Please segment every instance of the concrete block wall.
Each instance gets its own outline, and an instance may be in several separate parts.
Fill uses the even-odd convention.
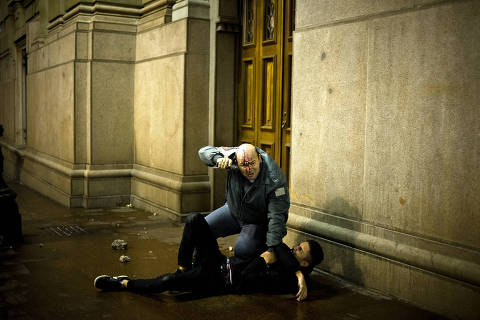
[[[85,181],[84,207],[93,207],[129,204],[131,190],[130,181],[130,173],[133,162],[133,108],[136,32],[135,18],[111,18],[89,22],[89,34],[91,42],[87,42],[87,48],[91,50],[91,64],[87,66],[91,74],[86,85],[92,86],[89,93],[87,88],[86,96],[90,95],[90,105],[87,104],[87,135],[86,150],[88,177]]]
[[[134,111],[135,163],[132,175],[132,198],[135,205],[151,211],[165,213],[173,219],[181,220],[184,214],[194,211],[205,211],[209,209],[209,196],[210,188],[207,170],[200,162],[197,155],[198,145],[207,145],[208,120],[209,22],[205,17],[192,17],[188,11],[177,15],[171,23],[165,24],[160,20],[140,23],[137,38],[137,60],[135,74],[135,107]],[[174,6],[173,15],[177,11]]]
[[[197,153],[198,145],[207,145],[208,115],[208,94],[209,42],[208,1],[179,1],[174,11],[176,20],[171,23],[173,1],[159,0],[155,1],[117,0],[104,2],[63,0],[53,3],[38,0],[25,7],[18,5],[16,11],[10,8],[12,29],[0,36],[11,36],[17,33],[15,28],[35,31],[27,35],[28,63],[27,89],[28,137],[26,147],[20,149],[11,142],[14,130],[15,95],[5,95],[6,101],[0,115],[6,121],[6,137],[3,141],[7,158],[6,165],[12,176],[17,175],[21,182],[68,206],[98,207],[123,205],[130,202],[153,211],[162,211],[174,219],[181,219],[183,213],[208,210],[210,189],[207,170],[198,160]],[[3,73],[1,91],[10,92],[17,80],[15,60],[9,74]],[[39,12],[35,21],[13,19],[13,13],[25,16]],[[49,22],[43,33],[42,24],[46,16]],[[1,64],[8,64],[7,54],[3,54]],[[1,43],[12,43],[11,38]]]
[[[480,221],[479,210],[480,116],[478,88],[480,84],[480,5],[478,1],[297,1],[296,24],[293,46],[293,118],[290,228],[289,241],[293,242],[305,232],[318,237],[323,242],[327,255],[322,267],[327,271],[441,314],[460,319],[478,319],[480,310],[477,305],[480,300]]]
[[[58,34],[48,39],[47,45],[38,50],[34,50],[30,52],[27,80],[27,104],[28,108],[27,117],[27,130],[28,134],[27,147],[31,148],[55,158],[72,163],[74,162],[74,70],[75,48],[75,32],[70,32],[58,38]],[[45,139],[48,135],[49,139]]]
[[[130,181],[129,176],[133,160],[133,80],[135,53],[135,34],[136,28],[131,19],[110,18],[98,19],[90,17],[79,17],[51,29],[44,45],[30,51],[27,81],[28,94],[27,101],[28,112],[27,147],[22,153],[25,158],[19,180],[68,206],[96,207],[121,205],[130,202]],[[117,41],[121,45],[113,46]]]
[[[25,15],[19,10],[8,6],[7,1],[0,4],[0,99],[0,124],[2,124],[4,129],[3,136],[3,140],[11,144],[16,144],[17,137],[21,131],[18,121],[17,103],[18,87],[17,67],[21,60],[21,49],[24,44],[25,32],[26,30],[22,24],[25,20]],[[13,174],[9,164],[7,161],[5,173],[9,175]]]
[[[16,64],[16,57],[12,56],[7,49],[0,57],[0,79],[0,104],[3,106],[0,110],[0,124],[2,124],[4,129],[4,139],[13,143],[15,142],[15,110]]]

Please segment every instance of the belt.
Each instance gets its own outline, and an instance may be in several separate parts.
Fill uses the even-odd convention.
[[[225,280],[225,284],[228,286],[232,286],[232,272],[231,263],[229,258],[227,258],[225,262],[221,265],[221,270]]]

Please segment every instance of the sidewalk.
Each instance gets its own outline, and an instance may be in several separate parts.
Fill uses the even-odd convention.
[[[210,319],[259,319],[263,320],[276,319],[439,319],[443,318],[398,301],[374,295],[322,274],[314,274],[314,284],[307,301],[299,303],[290,295],[233,295],[196,299],[189,294],[177,295],[162,294],[152,295],[140,295],[127,292],[102,293],[93,287],[93,279],[100,274],[119,275],[123,274],[139,278],[153,277],[176,270],[176,255],[183,225],[168,220],[163,217],[131,208],[97,209],[71,209],[65,208],[23,186],[9,184],[18,194],[17,200],[23,220],[23,230],[25,241],[24,245],[0,251],[0,319]],[[128,243],[128,251],[112,251],[111,244],[114,239],[125,239]],[[227,253],[235,238],[220,239],[220,248]],[[132,259],[130,263],[120,263],[119,258],[124,253]]]

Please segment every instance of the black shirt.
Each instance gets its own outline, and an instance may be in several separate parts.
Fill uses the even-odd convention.
[[[275,263],[267,265],[264,259],[259,257],[247,261],[234,257],[231,258],[232,278],[232,282],[231,290],[236,293],[249,293],[254,292],[277,293],[292,293],[298,290],[297,278],[295,274],[300,268],[299,264],[288,246],[282,243],[273,249],[277,259]]]

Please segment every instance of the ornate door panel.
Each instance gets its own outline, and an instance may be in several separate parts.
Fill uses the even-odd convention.
[[[242,34],[240,74],[238,88],[238,137],[239,143],[247,142],[258,146],[269,153],[281,166],[284,171],[288,173],[288,157],[290,145],[290,96],[291,60],[291,40],[290,18],[291,12],[284,14],[285,7],[290,11],[291,5],[288,0],[286,6],[284,7],[284,0],[244,0],[242,4]],[[285,25],[289,29],[284,29]]]
[[[283,94],[281,132],[281,166],[288,179],[289,175],[291,146],[291,113],[292,71],[292,53],[293,31],[295,28],[294,20],[295,14],[295,0],[287,0],[285,4],[284,48],[283,61]]]

